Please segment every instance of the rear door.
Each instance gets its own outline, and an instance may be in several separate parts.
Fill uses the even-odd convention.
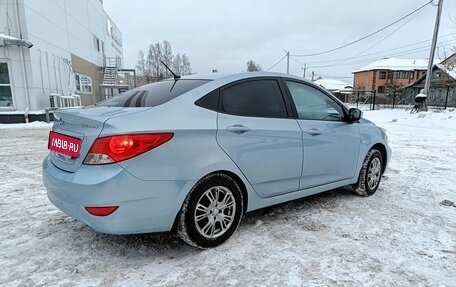
[[[219,106],[217,140],[220,146],[234,162],[244,174],[260,197],[269,197],[298,190],[302,167],[302,132],[296,120],[288,117],[286,105],[278,79],[271,78],[269,79],[257,79],[240,82],[221,89]]]
[[[302,137],[303,141],[304,153],[302,177],[300,183],[300,189],[304,189],[331,183],[351,178],[355,175],[360,145],[360,137],[357,123],[349,123],[344,120],[344,114],[342,106],[328,95],[316,88],[302,82],[290,80],[286,80],[285,82],[294,104],[296,111],[299,125],[303,132]]]

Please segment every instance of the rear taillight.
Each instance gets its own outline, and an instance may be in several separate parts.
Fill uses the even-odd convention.
[[[155,133],[151,134],[137,134],[119,135],[97,138],[90,149],[84,161],[84,164],[91,165],[97,165],[114,163],[129,159],[139,155],[157,147],[168,141],[173,137],[173,133]]]

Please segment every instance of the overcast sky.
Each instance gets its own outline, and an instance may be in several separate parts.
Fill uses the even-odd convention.
[[[125,67],[131,68],[135,66],[139,49],[147,50],[150,44],[167,40],[171,43],[174,53],[185,53],[189,56],[193,71],[199,74],[209,74],[214,68],[223,73],[241,72],[246,70],[246,61],[253,60],[267,71],[285,55],[284,49],[290,51],[291,55],[318,53],[349,43],[381,28],[395,21],[428,2],[427,0],[384,0],[380,1],[350,0],[291,1],[241,0],[222,1],[206,0],[191,1],[179,0],[132,0],[126,1],[104,0],[104,9],[122,32]],[[310,77],[312,70],[318,76],[325,78],[337,78],[350,83],[353,71],[383,57],[416,58],[428,58],[431,39],[437,10],[436,6],[428,5],[419,12],[380,33],[361,42],[343,49],[318,56],[304,57],[290,57],[290,73],[303,76],[303,64],[307,63],[306,79]],[[439,53],[435,56],[443,58],[444,52],[451,54],[456,46],[456,0],[445,0],[439,34]],[[286,58],[270,71],[286,72]]]

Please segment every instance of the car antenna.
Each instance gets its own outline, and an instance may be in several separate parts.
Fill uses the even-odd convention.
[[[181,78],[181,77],[180,75],[176,75],[162,60],[160,61],[167,69],[168,70],[171,72],[174,77],[174,80],[177,80]]]

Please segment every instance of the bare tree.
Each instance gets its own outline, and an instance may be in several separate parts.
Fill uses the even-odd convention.
[[[261,65],[257,64],[252,60],[249,60],[247,63],[247,71],[250,72],[262,71],[262,69]]]
[[[174,57],[172,53],[172,49],[171,45],[168,41],[164,40],[162,46],[162,53],[163,53],[162,57],[162,61],[169,67],[171,67],[173,62],[173,59]],[[172,76],[172,75],[167,68],[163,70],[164,76],[164,78],[168,78]]]
[[[155,57],[154,52],[154,45],[152,44],[148,46],[150,47],[149,48],[146,59],[146,70],[148,71],[149,75],[148,82],[150,82],[154,79],[152,79],[153,75],[153,71],[155,71],[154,60]]]
[[[391,81],[385,85],[384,91],[384,95],[383,96],[387,98],[385,103],[384,101],[383,104],[390,104],[393,106],[397,104],[398,103],[402,103],[403,105],[406,101],[406,98],[405,89],[401,89],[402,86],[396,81],[398,80],[393,80]],[[378,99],[375,101],[379,104],[382,104],[381,100],[385,100],[385,99],[382,99],[382,93],[378,93],[377,95]]]
[[[182,73],[182,58],[180,54],[178,54],[174,57],[172,67],[173,70],[176,74],[181,75]]]
[[[158,42],[152,46],[153,53],[152,51],[153,57],[153,69],[154,67],[153,75],[157,81],[162,80],[164,77],[164,67],[162,67],[161,61],[163,58],[163,50],[162,45]]]
[[[160,43],[150,44],[146,62],[146,68],[149,72],[150,70],[150,77],[149,82],[156,81],[163,79],[164,76],[161,62],[163,55],[163,52],[162,47]]]
[[[143,85],[149,82],[147,78],[148,74],[147,76],[148,73],[146,65],[146,61],[144,53],[142,50],[139,50],[138,56],[138,60],[136,65],[137,81],[139,85]]]
[[[191,65],[188,57],[185,53],[182,56],[178,53],[175,57],[172,52],[172,45],[166,40],[161,43],[158,42],[150,45],[146,57],[142,50],[139,51],[137,64],[136,66],[138,78],[138,83],[143,84],[162,80],[162,79],[171,77],[171,74],[161,62],[162,61],[173,70],[173,72],[179,75],[186,75],[191,74]]]
[[[182,56],[182,69],[181,71],[182,75],[190,75],[192,71],[191,69],[191,65],[188,56],[184,53]]]

